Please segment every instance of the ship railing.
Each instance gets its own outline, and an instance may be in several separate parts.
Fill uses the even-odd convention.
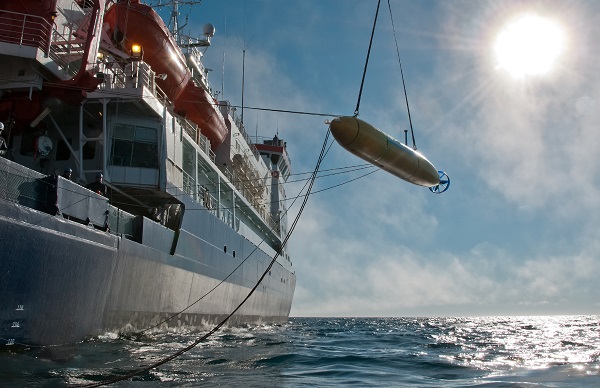
[[[233,171],[227,166],[225,165],[221,165],[223,166],[219,166],[219,168],[221,171],[230,182],[234,182],[235,181],[234,177],[235,175]]]
[[[234,119],[235,124],[245,140],[254,156],[258,159],[259,159],[260,155],[259,151],[257,149],[254,145],[254,143],[248,134],[243,123],[241,119],[242,118],[238,116],[233,108],[230,108],[230,113]]]
[[[220,214],[220,216],[221,220],[233,229],[239,232],[240,222],[239,218],[235,217],[234,216],[232,211],[228,209],[224,208],[222,208]]]
[[[62,33],[58,32],[59,25],[54,25],[52,32],[52,37],[49,55],[59,67],[64,70],[66,77],[73,77],[79,71],[85,52],[85,47],[84,39],[77,36],[76,32],[81,30],[82,25],[77,22],[89,22],[89,19],[84,17],[79,19],[72,15],[76,13],[81,12],[89,14],[91,10],[81,10],[77,5],[72,4],[78,11],[71,9],[66,14],[65,10],[59,7],[57,9],[62,15],[67,22],[59,24],[64,27]]]
[[[237,179],[239,175],[226,166],[219,166],[219,168],[237,190],[239,194],[241,194],[255,210],[264,223],[268,225],[274,231],[278,232],[279,228],[277,223],[273,221],[272,217],[265,209],[261,196],[256,194],[256,188],[248,185],[246,179]],[[239,229],[239,219],[235,222],[237,222]],[[255,223],[259,227],[261,226]]]
[[[267,210],[262,196],[255,193],[255,191],[240,183],[236,186],[256,211],[264,222],[274,231],[278,233],[279,229],[278,223],[274,221],[271,215]]]
[[[192,125],[188,120],[182,119],[178,120],[180,125],[184,130],[192,139],[196,140],[196,139],[199,134],[198,128],[196,125]]]
[[[100,59],[96,64],[96,77],[102,80],[98,86],[98,90],[124,89],[127,85],[127,76],[124,69],[122,68],[120,63],[116,61]]]
[[[201,204],[210,212],[214,215],[218,217],[217,206],[218,202],[216,198],[212,195],[209,192],[203,185],[198,185],[196,188],[198,193],[196,201]],[[220,210],[223,211],[223,209]]]
[[[276,224],[272,222],[270,215],[265,209],[260,192],[265,189],[257,175],[251,178],[246,174],[231,172],[233,177],[231,181],[239,192],[252,206],[263,220],[266,223],[277,231]]]
[[[269,227],[273,230],[278,232],[279,231],[279,227],[277,222],[273,219],[270,213],[266,210],[264,206],[259,205],[259,212]]]
[[[48,196],[47,184],[42,181],[45,175],[29,169],[7,159],[0,157],[0,199],[12,202],[38,210],[44,211],[48,201],[47,194]]]
[[[52,44],[50,47],[49,57],[65,72],[65,77],[73,77],[78,72],[81,65],[84,51],[82,45],[77,43],[75,44],[71,43],[69,39],[55,30],[53,30],[53,35]]]
[[[158,76],[151,68],[148,64],[142,61],[122,62],[112,60],[100,59],[96,64],[96,76],[104,81],[98,87],[99,90],[108,90],[132,88],[136,89],[144,87],[151,92],[153,96],[163,104],[171,104],[165,92],[157,85],[156,80]]]
[[[199,127],[195,124],[188,120],[182,117],[176,117],[180,125],[184,130],[199,146],[201,151],[214,163],[215,161],[216,155],[210,147],[210,143],[207,137],[202,134]]]
[[[40,16],[14,12],[10,11],[3,11],[0,15],[0,41],[21,46],[34,47],[39,49],[44,53],[46,57],[50,57],[64,73],[64,78],[71,78],[79,71],[84,52],[82,42],[75,40],[71,33],[79,27],[71,22],[68,36],[60,33],[55,26]]]
[[[126,212],[112,205],[106,203],[107,199],[99,196],[76,184],[61,177],[54,178],[35,171],[4,158],[0,158],[0,199],[16,203],[43,212],[61,215],[70,220],[86,223],[86,224],[95,220],[95,224],[101,226],[107,223],[112,234],[119,234],[131,239],[136,233],[136,216]],[[99,204],[107,204],[103,211],[97,211]],[[91,214],[99,215],[96,219]],[[108,208],[108,214],[103,213]],[[97,201],[92,197],[98,196]]]
[[[189,195],[195,200],[197,200],[196,189],[196,184],[195,180],[191,175],[184,171],[182,171],[183,177],[183,185],[182,189],[185,193]]]
[[[215,162],[216,154],[215,154],[210,147],[210,143],[207,137],[199,133],[198,136],[198,144],[200,147],[213,163]]]
[[[276,220],[274,220],[270,215],[269,217],[269,222],[271,226],[271,228],[279,233],[280,233],[280,222]]]
[[[203,47],[202,43],[207,41],[185,35],[180,35],[180,45],[185,52],[186,56],[193,58],[193,63],[192,74],[194,79],[203,85],[201,86],[208,91],[210,95],[214,97],[214,92],[212,86],[207,77],[208,71],[203,64],[201,60],[203,53],[199,50],[198,46]],[[201,74],[194,74],[197,70]]]
[[[47,20],[40,16],[14,12],[3,10],[0,16],[0,41],[21,46],[36,47],[40,49],[48,56],[49,51],[52,26]]]

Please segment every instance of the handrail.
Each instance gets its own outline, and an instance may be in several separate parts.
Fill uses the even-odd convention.
[[[49,54],[50,40],[50,33],[53,29],[51,24],[47,20],[40,16],[9,11],[3,11],[0,15],[0,42],[15,44],[21,46],[38,47],[47,55]]]

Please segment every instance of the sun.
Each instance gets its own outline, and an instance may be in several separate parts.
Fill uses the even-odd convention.
[[[523,78],[529,76],[538,76],[546,74],[551,70],[564,50],[565,42],[565,33],[558,23],[550,19],[531,14],[524,14],[508,22],[498,34],[494,48],[499,68],[504,70],[516,78]]]

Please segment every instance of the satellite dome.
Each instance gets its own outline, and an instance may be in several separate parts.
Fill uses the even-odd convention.
[[[215,26],[209,23],[203,26],[203,34],[208,37],[213,37],[215,33]]]

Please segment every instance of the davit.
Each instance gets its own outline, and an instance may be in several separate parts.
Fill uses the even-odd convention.
[[[410,148],[366,122],[355,117],[343,116],[333,119],[330,123],[330,129],[333,136],[341,146],[362,159],[406,181],[420,186],[431,187],[440,185],[440,179],[438,171],[428,159],[417,151]]]

